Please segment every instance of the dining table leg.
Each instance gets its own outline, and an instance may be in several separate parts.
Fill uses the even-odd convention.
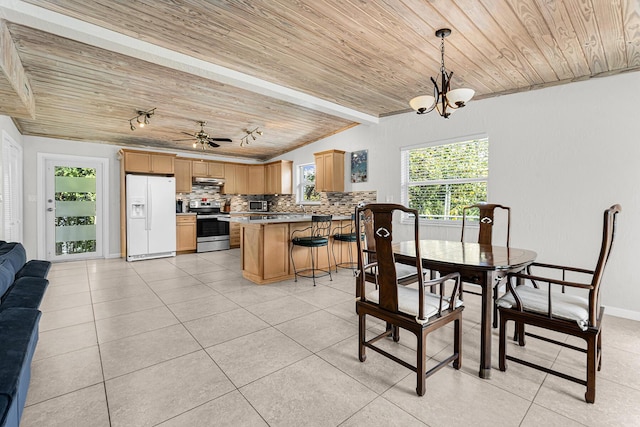
[[[493,302],[492,271],[486,271],[483,277],[483,283],[481,283],[482,295],[481,331],[480,353],[480,362],[479,375],[481,378],[488,379],[491,377],[491,358],[492,328],[491,320],[493,308]]]

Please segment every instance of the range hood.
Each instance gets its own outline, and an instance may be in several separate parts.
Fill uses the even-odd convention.
[[[220,178],[198,177],[193,177],[193,184],[197,185],[216,186],[223,186],[225,182],[224,179]]]

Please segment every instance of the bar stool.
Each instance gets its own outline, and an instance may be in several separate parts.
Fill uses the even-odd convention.
[[[332,281],[329,251],[329,238],[331,230],[332,215],[313,215],[311,219],[312,225],[306,228],[299,230],[295,230],[291,235],[291,244],[290,255],[294,272],[294,281],[297,281],[298,276],[312,278],[314,286],[316,286],[315,278],[328,275]],[[311,252],[311,268],[297,271],[293,255],[294,246],[308,247]],[[318,248],[325,246],[327,253],[328,268],[324,269],[316,266],[316,259],[318,255]],[[309,231],[309,235],[302,235],[307,233]],[[322,273],[318,276],[316,272]]]
[[[352,213],[350,222],[334,229],[332,248],[332,253],[336,269],[336,274],[338,271],[338,267],[350,269],[355,272],[358,263],[353,259],[352,248],[352,243],[356,242],[358,233],[355,232],[355,215]],[[342,250],[344,245],[347,244],[349,262],[342,262],[338,263],[335,252],[335,248],[338,241],[340,259],[342,260]]]

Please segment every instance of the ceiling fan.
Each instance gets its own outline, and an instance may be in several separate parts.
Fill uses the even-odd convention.
[[[191,140],[195,137],[195,142],[193,143],[193,147],[196,148],[198,143],[202,145],[202,150],[206,150],[205,149],[207,145],[214,148],[221,146],[216,142],[232,142],[232,140],[228,138],[214,138],[209,136],[209,134],[204,131],[204,126],[206,126],[206,121],[196,121],[200,126],[200,130],[193,133],[181,132],[181,133],[192,137],[188,139],[177,140],[173,140],[177,142],[182,141],[187,141]]]

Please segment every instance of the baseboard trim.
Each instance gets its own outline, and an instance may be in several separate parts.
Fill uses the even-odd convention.
[[[618,308],[617,307],[605,306],[606,310],[605,309],[605,314],[617,317],[638,321],[640,321],[640,312]]]

